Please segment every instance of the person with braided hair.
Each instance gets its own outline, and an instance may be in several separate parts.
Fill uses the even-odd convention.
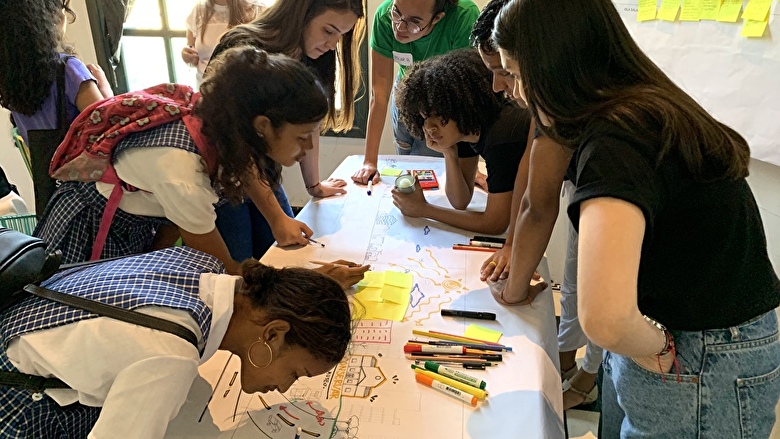
[[[151,439],[164,437],[169,421],[177,415],[202,364],[222,349],[241,359],[240,384],[244,393],[286,392],[299,377],[320,375],[330,370],[344,357],[351,339],[353,325],[351,308],[342,286],[327,276],[306,268],[274,268],[249,259],[241,267],[241,276],[224,274],[224,266],[216,257],[187,247],[176,247],[137,256],[114,260],[56,275],[42,285],[51,289],[97,300],[177,323],[197,335],[197,346],[173,334],[87,313],[33,295],[0,314],[0,370],[57,378],[71,388],[47,390],[32,399],[27,389],[0,386],[0,438],[100,438]]]
[[[516,176],[529,139],[530,117],[528,112],[501,94],[495,93],[491,87],[491,72],[485,68],[476,50],[466,49],[449,52],[414,65],[398,87],[397,94],[400,117],[413,135],[425,139],[427,147],[444,155],[447,176],[445,193],[453,209],[440,207],[427,203],[421,189],[409,194],[393,191],[394,203],[405,216],[430,218],[463,229],[486,234],[499,234],[505,232],[510,221],[510,213]],[[484,158],[488,172],[488,197],[485,212],[465,210],[473,196],[475,174],[480,155]]]

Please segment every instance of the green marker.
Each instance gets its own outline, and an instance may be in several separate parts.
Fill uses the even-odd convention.
[[[486,382],[480,379],[451,368],[439,364],[433,361],[426,361],[424,365],[427,370],[431,371],[477,388],[484,390],[486,387]]]

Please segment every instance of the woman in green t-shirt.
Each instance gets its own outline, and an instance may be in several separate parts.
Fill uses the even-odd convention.
[[[471,0],[386,0],[378,7],[374,20],[370,39],[372,63],[370,88],[371,98],[368,116],[364,165],[351,177],[356,183],[366,184],[371,179],[378,183],[377,161],[380,141],[388,105],[391,100],[395,82],[405,74],[406,69],[414,63],[457,49],[470,46],[469,37],[480,10]],[[399,154],[429,155],[441,156],[441,154],[428,148],[422,139],[415,139],[398,119],[398,111],[393,103],[392,108],[393,127],[396,150]],[[393,62],[400,64],[398,78],[393,77]]]

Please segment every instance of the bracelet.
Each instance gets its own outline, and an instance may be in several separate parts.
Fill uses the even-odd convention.
[[[320,182],[317,182],[317,183],[311,186],[305,186],[306,190],[309,191],[315,188],[320,185]]]
[[[649,323],[662,332],[664,336],[664,347],[655,355],[661,356],[666,354],[674,350],[674,342],[672,334],[668,330],[664,325],[657,321],[643,314],[644,319]]]

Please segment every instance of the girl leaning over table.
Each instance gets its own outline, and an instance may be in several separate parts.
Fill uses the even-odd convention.
[[[224,266],[216,257],[187,247],[176,247],[60,273],[42,285],[51,289],[104,302],[177,323],[197,335],[198,347],[172,334],[89,313],[32,296],[0,314],[0,369],[59,379],[71,388],[46,390],[41,399],[22,388],[0,387],[0,437],[11,439],[37,438],[152,439],[164,437],[169,421],[174,418],[185,401],[199,366],[220,350],[226,350],[240,359],[240,385],[245,393],[285,392],[299,377],[321,375],[334,367],[344,356],[352,334],[351,309],[342,287],[329,277],[309,269],[297,268],[278,269],[249,260],[242,265],[240,277],[224,274]]]
[[[222,261],[229,273],[238,273],[240,262],[232,258],[216,226],[215,204],[221,199],[235,200],[241,196],[243,181],[253,180],[274,181],[268,175],[256,172],[281,165],[290,166],[301,160],[312,148],[311,140],[327,110],[327,99],[317,79],[303,64],[282,55],[275,55],[245,46],[228,50],[215,60],[214,73],[202,84],[200,97],[194,96],[193,126],[189,127],[179,118],[152,128],[131,133],[121,140],[113,151],[113,166],[122,182],[140,190],[132,191],[122,186],[123,195],[98,258],[118,257],[172,246],[180,235],[185,245],[209,253]],[[115,185],[102,182],[66,181],[57,189],[34,233],[46,241],[51,250],[61,250],[66,263],[88,260],[100,226],[101,218]],[[319,269],[334,276],[346,287],[360,280],[368,267],[327,264]],[[216,156],[214,168],[207,165],[196,142]],[[81,129],[75,124],[70,131]]]
[[[522,95],[545,134],[576,151],[577,186],[567,211],[579,233],[578,308],[580,321],[587,336],[605,350],[602,407],[603,438],[694,438],[703,435],[720,438],[768,437],[775,421],[775,409],[780,393],[780,348],[776,309],[780,301],[780,283],[768,257],[766,238],[756,202],[746,180],[750,155],[746,140],[735,131],[715,119],[675,84],[636,45],[611,1],[605,0],[515,0],[504,8],[497,19],[494,35],[505,68],[514,76],[516,93]]]

